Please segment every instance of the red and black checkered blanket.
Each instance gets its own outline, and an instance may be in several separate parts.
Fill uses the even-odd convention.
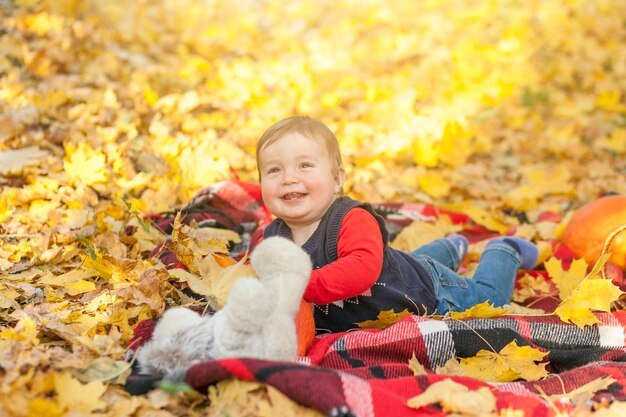
[[[626,401],[626,312],[597,313],[599,324],[581,329],[574,325],[564,323],[554,316],[532,316],[508,315],[495,318],[448,320],[414,316],[407,316],[384,330],[363,330],[317,336],[307,355],[295,363],[277,362],[245,358],[214,360],[195,365],[187,371],[185,380],[195,389],[205,392],[209,385],[230,378],[259,381],[273,386],[298,403],[311,407],[329,415],[369,417],[391,416],[446,415],[435,404],[413,410],[406,405],[408,399],[421,393],[435,382],[450,378],[472,389],[488,387],[496,397],[498,410],[510,408],[522,411],[525,416],[539,417],[556,415],[556,406],[571,407],[568,403],[556,403],[547,396],[567,394],[598,378],[611,377],[614,382],[594,394],[591,401],[602,405],[613,400]],[[530,346],[547,353],[546,359],[551,377],[533,382],[487,383],[468,378],[437,375],[434,371],[452,357],[461,358],[473,357],[482,349],[499,351],[512,340],[520,346]],[[388,221],[391,230],[399,230],[416,216],[435,217],[443,212],[429,205],[413,204],[409,205],[382,205],[378,207]],[[249,229],[252,236],[270,219],[260,204],[260,195],[251,184],[228,182],[203,191],[205,199],[219,194],[221,190],[232,187],[255,196],[258,202],[251,204],[249,199],[241,198],[248,203],[230,209],[254,212],[256,229]],[[464,224],[464,234],[475,242],[493,233],[473,223],[464,215],[446,212],[455,222]],[[155,378],[134,374],[126,381],[129,392],[139,393],[151,388]],[[132,344],[135,348],[150,338],[155,321],[143,321],[137,326]],[[408,364],[413,354],[426,369],[427,374],[414,376]],[[556,247],[556,255],[566,258],[569,254],[566,248]],[[168,216],[162,216],[162,225],[167,225]],[[545,271],[535,271],[536,275],[546,277]],[[207,211],[199,214],[205,218],[212,215]]]

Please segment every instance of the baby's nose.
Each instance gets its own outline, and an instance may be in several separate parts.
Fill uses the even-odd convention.
[[[288,183],[298,182],[298,177],[297,173],[293,170],[287,169],[288,170],[284,170],[283,181],[283,182]]]

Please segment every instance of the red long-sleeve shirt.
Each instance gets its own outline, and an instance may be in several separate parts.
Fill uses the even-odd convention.
[[[304,294],[304,299],[309,302],[317,304],[328,304],[332,302],[357,296],[372,287],[377,280],[382,270],[384,245],[379,225],[376,219],[364,209],[358,208],[353,208],[345,216],[340,227],[337,250],[338,259],[336,261],[312,271],[311,278]]]

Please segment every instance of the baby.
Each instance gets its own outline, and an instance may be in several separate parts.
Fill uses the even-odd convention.
[[[471,280],[456,273],[467,252],[468,242],[461,234],[434,241],[408,254],[388,246],[389,235],[382,217],[376,213],[371,205],[342,195],[345,173],[337,139],[326,125],[309,117],[295,116],[280,121],[269,127],[257,143],[257,163],[264,204],[276,218],[265,230],[264,237],[281,236],[292,240],[310,255],[314,268],[304,295],[305,300],[314,304],[317,331],[339,332],[355,328],[357,323],[368,320],[376,320],[379,312],[392,309],[397,312],[407,309],[414,314],[445,314],[451,311],[462,311],[487,300],[497,306],[509,303],[518,269],[531,269],[537,261],[538,249],[533,243],[517,237],[503,237],[490,240]]]

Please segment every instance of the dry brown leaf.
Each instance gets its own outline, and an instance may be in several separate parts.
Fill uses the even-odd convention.
[[[14,150],[8,150],[0,151],[0,175],[18,175],[22,173],[26,167],[37,165],[41,162],[41,160],[49,155],[48,151],[43,150],[36,146],[32,146]]]
[[[477,390],[473,390],[450,379],[445,380],[433,383],[421,394],[412,398],[407,401],[407,406],[414,408],[418,408],[432,404],[439,404],[445,413],[456,413],[462,416],[473,416],[477,417],[492,414],[496,409],[496,399],[492,392],[486,387],[482,387]]]
[[[416,356],[415,352],[413,352],[412,356],[408,363],[408,368],[412,371],[414,376],[422,375],[426,375],[427,373],[426,369],[425,368],[418,360]]]

